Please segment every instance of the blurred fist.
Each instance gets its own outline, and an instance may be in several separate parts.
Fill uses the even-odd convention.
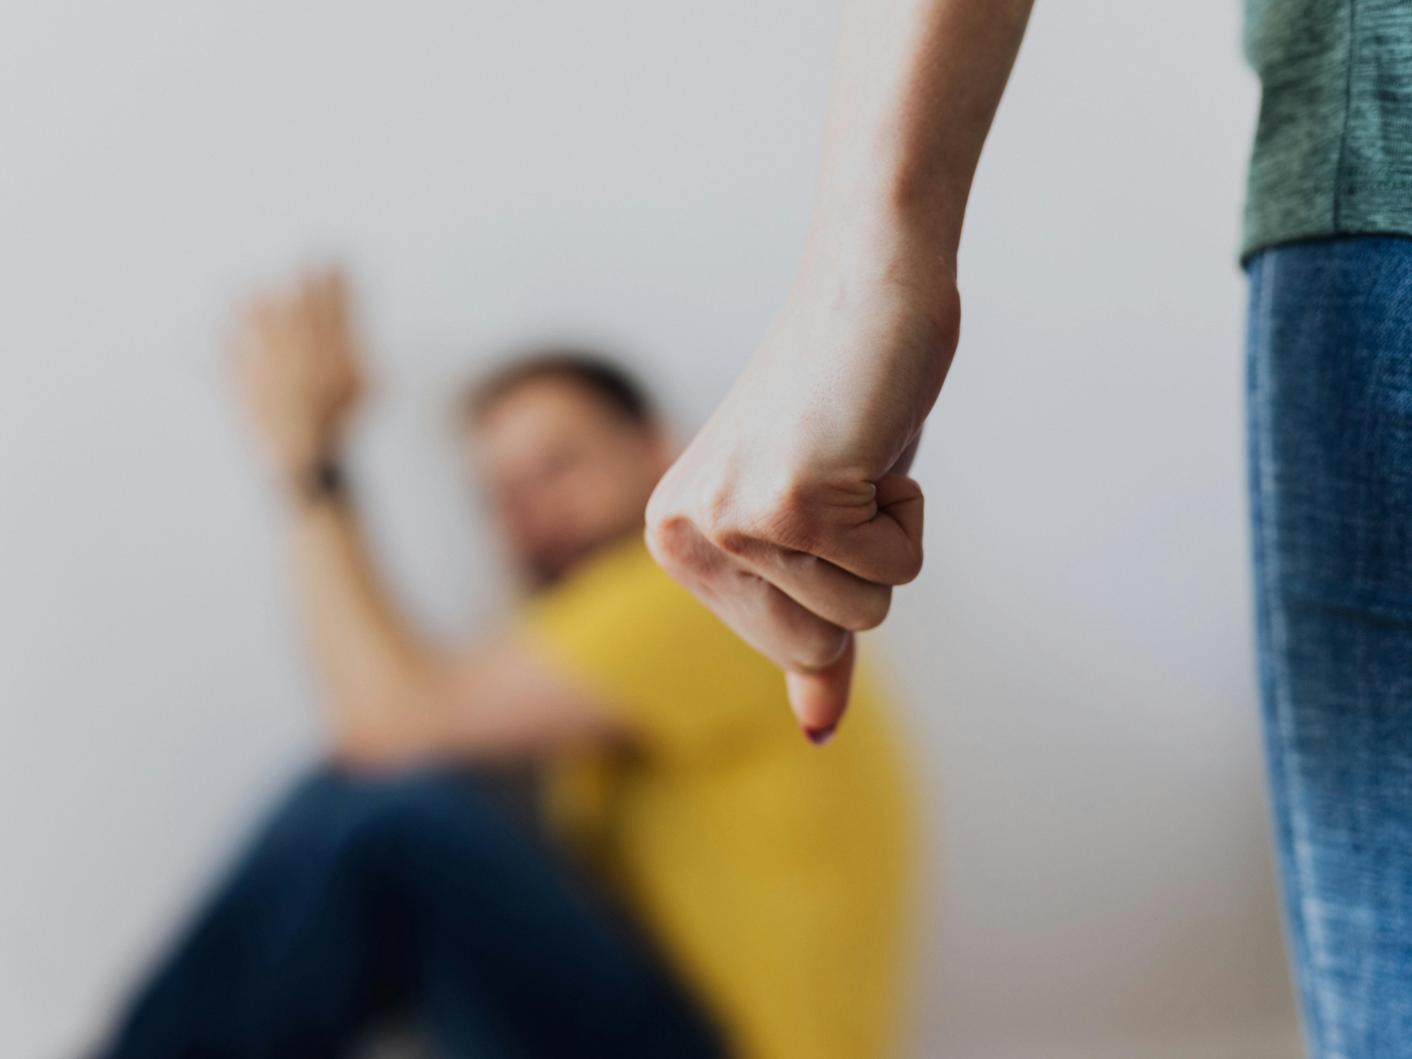
[[[889,610],[892,588],[916,577],[922,566],[923,497],[919,485],[905,474],[926,417],[936,400],[956,345],[960,313],[953,272],[923,259],[915,266],[901,258],[867,275],[843,275],[835,268],[806,269],[777,321],[726,398],[659,484],[647,509],[647,541],[655,558],[749,643],[785,669],[791,705],[806,734],[817,743],[830,737],[847,704],[854,654],[853,633],[879,625]]]
[[[344,426],[362,395],[363,383],[359,349],[352,323],[346,282],[340,270],[330,268],[307,274],[288,291],[253,298],[239,316],[234,344],[241,391],[253,422],[278,471],[293,481],[303,479],[320,460],[332,458],[338,447]]]

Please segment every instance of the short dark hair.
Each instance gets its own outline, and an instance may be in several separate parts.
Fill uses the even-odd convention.
[[[656,422],[656,411],[642,383],[616,360],[592,348],[564,345],[534,347],[509,357],[502,366],[471,382],[462,393],[459,408],[463,420],[474,423],[483,418],[492,407],[512,391],[527,383],[549,379],[563,379],[580,387],[613,412],[636,425],[646,427]]]

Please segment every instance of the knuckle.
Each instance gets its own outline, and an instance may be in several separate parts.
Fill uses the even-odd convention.
[[[727,554],[739,556],[749,547],[750,536],[742,529],[732,498],[719,493],[704,506],[702,524],[703,535],[714,547]]]
[[[855,632],[865,631],[880,626],[889,614],[892,597],[891,588],[883,588],[877,591],[871,591],[857,601],[848,617],[845,628]]]
[[[715,547],[726,554],[737,557],[743,557],[751,548],[751,537],[740,530],[729,526],[720,525],[713,526],[708,538]]]
[[[840,628],[821,624],[817,628],[801,639],[794,652],[795,667],[804,671],[817,671],[825,669],[841,656],[847,644],[847,632]]]
[[[691,565],[696,550],[692,547],[692,528],[688,519],[680,515],[649,514],[644,535],[649,551],[658,562],[669,569],[687,567]]]
[[[728,532],[734,521],[735,499],[731,491],[722,489],[713,492],[705,498],[701,505],[703,530],[708,538],[715,540],[717,536]]]
[[[811,507],[809,498],[811,494],[802,476],[793,472],[780,475],[774,482],[769,492],[770,509],[778,516],[784,518],[800,518],[807,514]]]
[[[814,506],[810,502],[808,492],[796,477],[788,476],[780,480],[770,491],[760,521],[765,535],[774,542],[797,551],[810,552],[815,550],[819,536],[814,516]]]
[[[898,581],[899,585],[912,582],[919,576],[923,568],[924,558],[920,546],[911,550],[900,559],[898,572],[899,576]]]
[[[778,516],[787,518],[800,516],[806,512],[808,507],[806,490],[797,476],[791,474],[783,476],[776,482],[770,494],[770,508]]]
[[[645,537],[650,545],[654,540],[663,524],[670,518],[668,504],[666,499],[663,485],[659,484],[650,496],[644,512]]]

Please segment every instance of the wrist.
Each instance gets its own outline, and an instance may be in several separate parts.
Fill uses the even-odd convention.
[[[896,156],[895,152],[878,149],[867,160],[852,168],[836,163],[833,172],[824,177],[814,212],[810,233],[837,238],[845,233],[864,248],[872,246],[941,258],[955,264],[969,186],[959,187],[945,168],[927,160]]]
[[[821,280],[828,287],[863,295],[885,289],[914,294],[924,299],[951,295],[957,282],[956,248],[952,237],[935,223],[887,205],[860,205],[849,213],[839,210],[817,214],[807,237],[797,285],[809,288]]]
[[[342,462],[336,454],[329,453],[307,461],[297,466],[288,477],[287,488],[300,507],[309,507],[332,503],[341,503],[347,499],[348,485]]]

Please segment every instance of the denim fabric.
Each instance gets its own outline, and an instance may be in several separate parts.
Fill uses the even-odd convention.
[[[1290,944],[1311,1054],[1321,1059],[1412,1058],[1412,239],[1371,237],[1288,244],[1263,251],[1249,263],[1248,418],[1259,658],[1271,790]]]
[[[442,770],[364,778],[325,769],[307,778],[285,799],[225,882],[140,993],[105,1056],[112,1059],[316,1059],[352,1054],[369,1026],[389,1018],[411,1019],[424,1028],[435,1055],[449,1057],[712,1057],[721,1054],[714,1032],[644,942],[475,780]]]

